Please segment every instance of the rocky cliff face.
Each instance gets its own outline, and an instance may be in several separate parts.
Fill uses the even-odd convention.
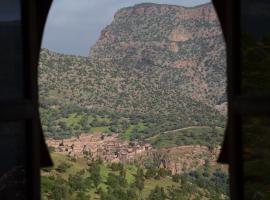
[[[182,79],[180,90],[194,99],[205,102],[209,105],[221,105],[226,101],[225,94],[226,75],[225,72],[225,48],[221,29],[214,9],[211,4],[206,4],[191,8],[187,8],[179,6],[152,4],[149,3],[121,9],[115,14],[113,22],[103,30],[99,39],[95,45],[91,48],[90,55],[91,59],[98,60],[113,62],[127,67],[145,70],[152,65],[159,66],[163,68],[169,67],[178,69],[181,73]]]

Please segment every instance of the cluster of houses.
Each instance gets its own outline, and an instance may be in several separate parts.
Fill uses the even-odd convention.
[[[194,170],[199,167],[205,165],[207,159],[210,165],[215,165],[218,156],[220,152],[220,146],[213,149],[210,149],[205,146],[196,145],[172,147],[170,148],[155,149],[149,144],[141,144],[135,141],[122,141],[117,134],[112,134],[108,135],[102,134],[82,134],[79,136],[61,140],[47,139],[47,145],[54,148],[55,151],[64,155],[67,155],[74,158],[83,157],[90,161],[101,159],[106,162],[111,163],[115,162],[117,163],[121,162],[122,163],[137,161],[142,165],[146,162],[156,162],[156,166],[160,168],[164,168],[171,171],[174,174],[182,173],[188,170]]]
[[[69,139],[58,140],[52,139],[47,139],[47,144],[49,147],[53,147],[55,151],[75,158],[80,157],[86,157],[93,160],[100,158],[105,161],[110,162],[125,162],[134,160],[137,157],[152,149],[152,146],[149,144],[140,144],[136,141],[132,142],[120,140],[117,134],[106,135],[102,134],[82,134],[77,137],[73,137]]]

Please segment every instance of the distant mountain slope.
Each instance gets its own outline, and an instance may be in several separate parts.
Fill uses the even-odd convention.
[[[217,109],[223,106],[226,101],[225,88],[225,50],[220,28],[213,7],[209,4],[191,8],[175,6],[151,4],[141,4],[133,7],[123,8],[117,12],[112,23],[103,30],[100,38],[91,50],[89,58],[58,54],[45,49],[40,54],[40,87],[41,105],[46,110],[64,110],[73,106],[94,111],[101,111],[105,113],[109,113],[112,120],[114,114],[128,117],[136,115],[140,118],[152,118],[151,124],[154,134],[162,131],[189,126],[198,126],[211,125],[224,126],[225,120],[224,114]],[[56,129],[60,128],[56,124]]]
[[[91,48],[90,57],[97,60],[96,62],[113,62],[119,65],[146,71],[151,66],[158,66],[161,68],[174,68],[181,72],[181,82],[178,83],[179,91],[183,91],[187,95],[196,100],[202,101],[209,105],[221,104],[226,101],[225,94],[226,73],[225,54],[225,47],[222,34],[219,23],[212,4],[206,4],[191,8],[187,8],[179,6],[152,4],[147,3],[121,9],[115,14],[113,22],[103,30],[99,39],[96,44]]]

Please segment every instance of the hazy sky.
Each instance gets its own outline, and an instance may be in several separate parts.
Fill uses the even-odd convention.
[[[55,0],[51,8],[45,30],[42,46],[51,50],[67,54],[80,55],[87,56],[90,48],[98,39],[101,31],[106,25],[110,24],[116,11],[123,7],[131,6],[140,3],[149,2],[167,4],[180,5],[189,7],[209,2],[209,0],[154,0],[150,1],[144,0]]]

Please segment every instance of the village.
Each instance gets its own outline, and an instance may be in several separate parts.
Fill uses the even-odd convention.
[[[128,162],[132,161],[139,156],[144,154],[148,151],[152,149],[151,144],[140,144],[136,141],[132,142],[120,140],[117,134],[106,135],[104,134],[82,134],[77,137],[73,137],[69,139],[57,140],[51,139],[47,139],[47,143],[49,147],[54,147],[55,151],[75,158],[80,157],[86,157],[90,159],[94,160],[99,158],[107,162]]]
[[[118,134],[81,134],[80,136],[67,139],[58,140],[52,139],[47,139],[47,145],[53,148],[55,152],[75,158],[82,157],[86,158],[90,162],[99,159],[109,163],[130,163],[135,161],[143,165],[147,162],[155,162],[154,165],[159,168],[164,168],[171,171],[174,174],[182,173],[186,170],[194,170],[199,167],[204,165],[207,163],[215,165],[218,156],[220,151],[220,146],[210,150],[208,147],[199,145],[181,146],[169,148],[155,149],[151,144],[147,143],[143,144],[136,141],[126,141],[119,138]]]

